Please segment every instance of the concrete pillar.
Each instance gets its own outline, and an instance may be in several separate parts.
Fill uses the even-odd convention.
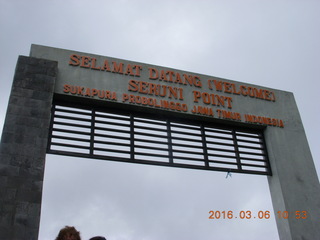
[[[8,106],[7,113],[3,130],[0,148],[0,239],[7,240],[37,240],[39,228],[44,169],[50,119],[50,112],[52,101],[55,81],[57,74],[57,62],[49,60],[20,56],[17,65]]]
[[[311,153],[302,123],[299,112],[294,99],[293,94],[287,92],[285,100],[281,102],[283,111],[287,119],[285,129],[281,130],[270,127],[266,129],[265,135],[273,176],[268,176],[269,187],[273,204],[278,230],[280,240],[320,240],[320,187],[318,178]],[[288,218],[285,217],[286,213],[288,213]],[[280,211],[280,216],[277,212]]]

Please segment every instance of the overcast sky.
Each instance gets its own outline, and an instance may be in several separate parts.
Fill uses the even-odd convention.
[[[29,56],[31,43],[114,57],[179,69],[294,92],[318,173],[320,169],[319,157],[320,111],[318,105],[320,81],[320,0],[200,0],[186,1],[178,0],[144,1],[124,0],[108,1],[56,0],[52,1],[34,0],[0,0],[0,120],[1,132],[4,120],[16,62],[19,55]],[[74,225],[81,233],[83,240],[96,235],[104,235],[110,240],[177,240],[212,239],[227,240],[231,239],[262,240],[279,239],[266,176],[234,174],[226,179],[226,173],[139,165],[96,160],[71,158],[47,155],[40,234],[40,240],[53,240],[64,225]],[[208,220],[210,210],[232,210],[271,211],[272,218],[268,220],[253,219],[249,220]]]

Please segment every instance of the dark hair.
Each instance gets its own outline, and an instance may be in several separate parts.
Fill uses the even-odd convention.
[[[77,240],[81,240],[80,234],[81,233],[74,228],[76,227],[65,226],[65,227],[61,229],[57,237],[56,236],[56,240],[64,240],[64,237],[68,234],[70,234],[76,237]]]
[[[97,237],[93,237],[88,240],[106,240],[106,238],[101,236],[95,236]]]

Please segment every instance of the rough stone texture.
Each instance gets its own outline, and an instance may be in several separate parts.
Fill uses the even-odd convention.
[[[50,117],[50,112],[52,101],[55,81],[57,74],[57,62],[49,60],[20,56],[18,61],[14,78],[5,122],[2,135],[0,149],[0,240],[20,240],[24,239],[33,240],[38,240],[38,235],[40,218],[43,178]]]

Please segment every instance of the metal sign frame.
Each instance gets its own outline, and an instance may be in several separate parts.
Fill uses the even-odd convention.
[[[272,175],[263,134],[263,129],[259,128],[255,129],[219,124],[211,122],[203,122],[187,119],[173,119],[166,115],[161,117],[150,114],[130,111],[121,111],[107,107],[103,108],[95,107],[88,107],[67,103],[63,104],[53,104],[47,153],[54,154],[135,163],[174,167],[256,174],[267,175]]]

